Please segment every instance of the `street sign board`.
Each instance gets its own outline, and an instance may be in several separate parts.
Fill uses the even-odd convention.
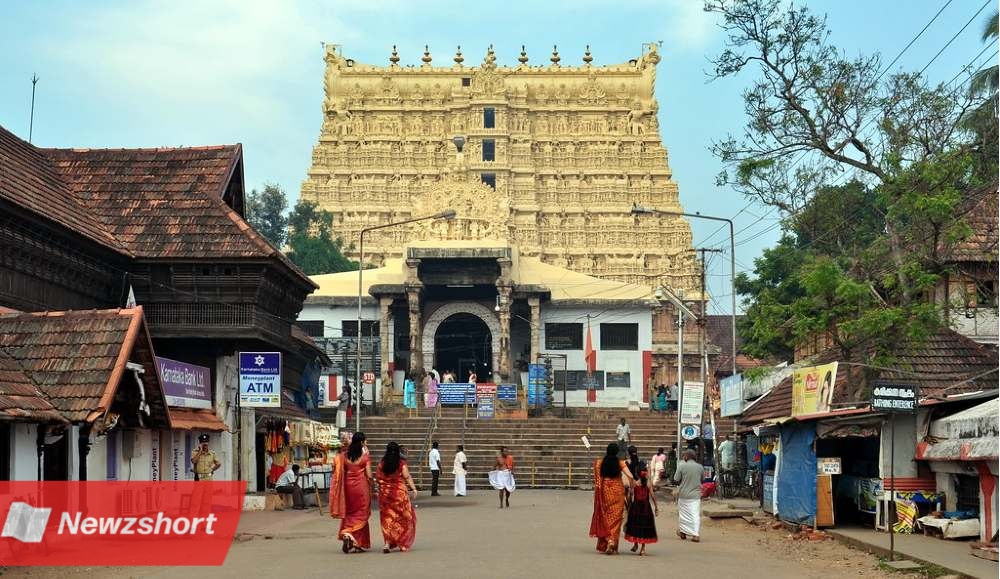
[[[685,381],[683,385],[681,409],[680,416],[682,424],[691,424],[700,425],[702,422],[702,417],[704,405],[704,383],[700,382]]]
[[[280,407],[281,393],[281,352],[239,352],[239,369],[240,405],[246,407]]]
[[[698,426],[694,425],[686,425],[681,428],[681,435],[684,440],[693,440],[697,439],[700,430]]]
[[[873,411],[880,411],[892,413],[916,413],[919,403],[919,387],[914,384],[903,384],[887,382],[874,382],[872,386],[872,392],[871,407]]]
[[[517,402],[517,384],[499,384],[497,387],[497,400],[505,402]]]
[[[824,475],[837,475],[842,474],[842,465],[840,457],[819,457],[817,460],[817,474]]]
[[[364,372],[362,375],[362,383],[368,385],[375,384],[376,376],[374,372]]]

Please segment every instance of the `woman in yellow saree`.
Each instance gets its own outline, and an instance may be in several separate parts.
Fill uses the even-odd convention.
[[[618,445],[614,443],[608,445],[605,457],[594,462],[594,506],[589,536],[597,538],[597,550],[608,555],[617,554],[619,539],[624,521],[626,492],[622,478],[624,474],[630,488],[633,484],[633,477],[624,461],[618,459]]]
[[[378,499],[381,527],[384,540],[383,554],[395,548],[405,553],[411,548],[415,540],[416,524],[416,515],[407,491],[408,486],[415,499],[417,491],[406,465],[401,459],[399,444],[393,441],[388,443],[385,454],[376,471],[376,479],[378,486]]]

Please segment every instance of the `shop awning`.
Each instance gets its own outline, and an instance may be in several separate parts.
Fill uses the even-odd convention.
[[[182,430],[196,430],[218,432],[223,432],[229,430],[227,426],[223,421],[219,419],[213,411],[204,409],[180,408],[170,408],[169,411],[171,424],[173,429]]]
[[[995,398],[986,402],[949,416],[933,421],[930,426],[931,439],[937,442],[920,442],[917,446],[917,459],[930,460],[972,461],[985,460],[997,460],[1000,442],[998,416],[1000,409],[1000,399]]]

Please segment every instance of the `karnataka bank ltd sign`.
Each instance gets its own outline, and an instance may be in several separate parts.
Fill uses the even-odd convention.
[[[246,484],[238,481],[188,482],[136,482],[19,481],[0,484],[0,515],[5,518],[0,540],[6,548],[0,550],[0,566],[123,566],[220,565],[224,562],[239,522]]]

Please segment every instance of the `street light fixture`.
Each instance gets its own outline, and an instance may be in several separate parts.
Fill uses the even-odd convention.
[[[355,394],[356,398],[356,431],[360,431],[361,403],[361,340],[363,284],[364,239],[366,232],[429,220],[443,219],[450,220],[455,218],[456,212],[452,209],[447,209],[434,214],[365,228],[360,231],[359,248],[358,292],[357,307],[357,333]],[[374,386],[372,404],[375,405]]]
[[[732,325],[731,332],[731,344],[732,348],[731,359],[732,376],[737,374],[736,367],[736,286],[735,282],[736,270],[734,231],[734,225],[731,219],[693,213],[662,210],[644,207],[634,203],[631,211],[631,215],[662,215],[679,216],[724,222],[728,224],[730,237],[731,285],[731,321]],[[704,310],[705,299],[702,295],[702,309]]]

